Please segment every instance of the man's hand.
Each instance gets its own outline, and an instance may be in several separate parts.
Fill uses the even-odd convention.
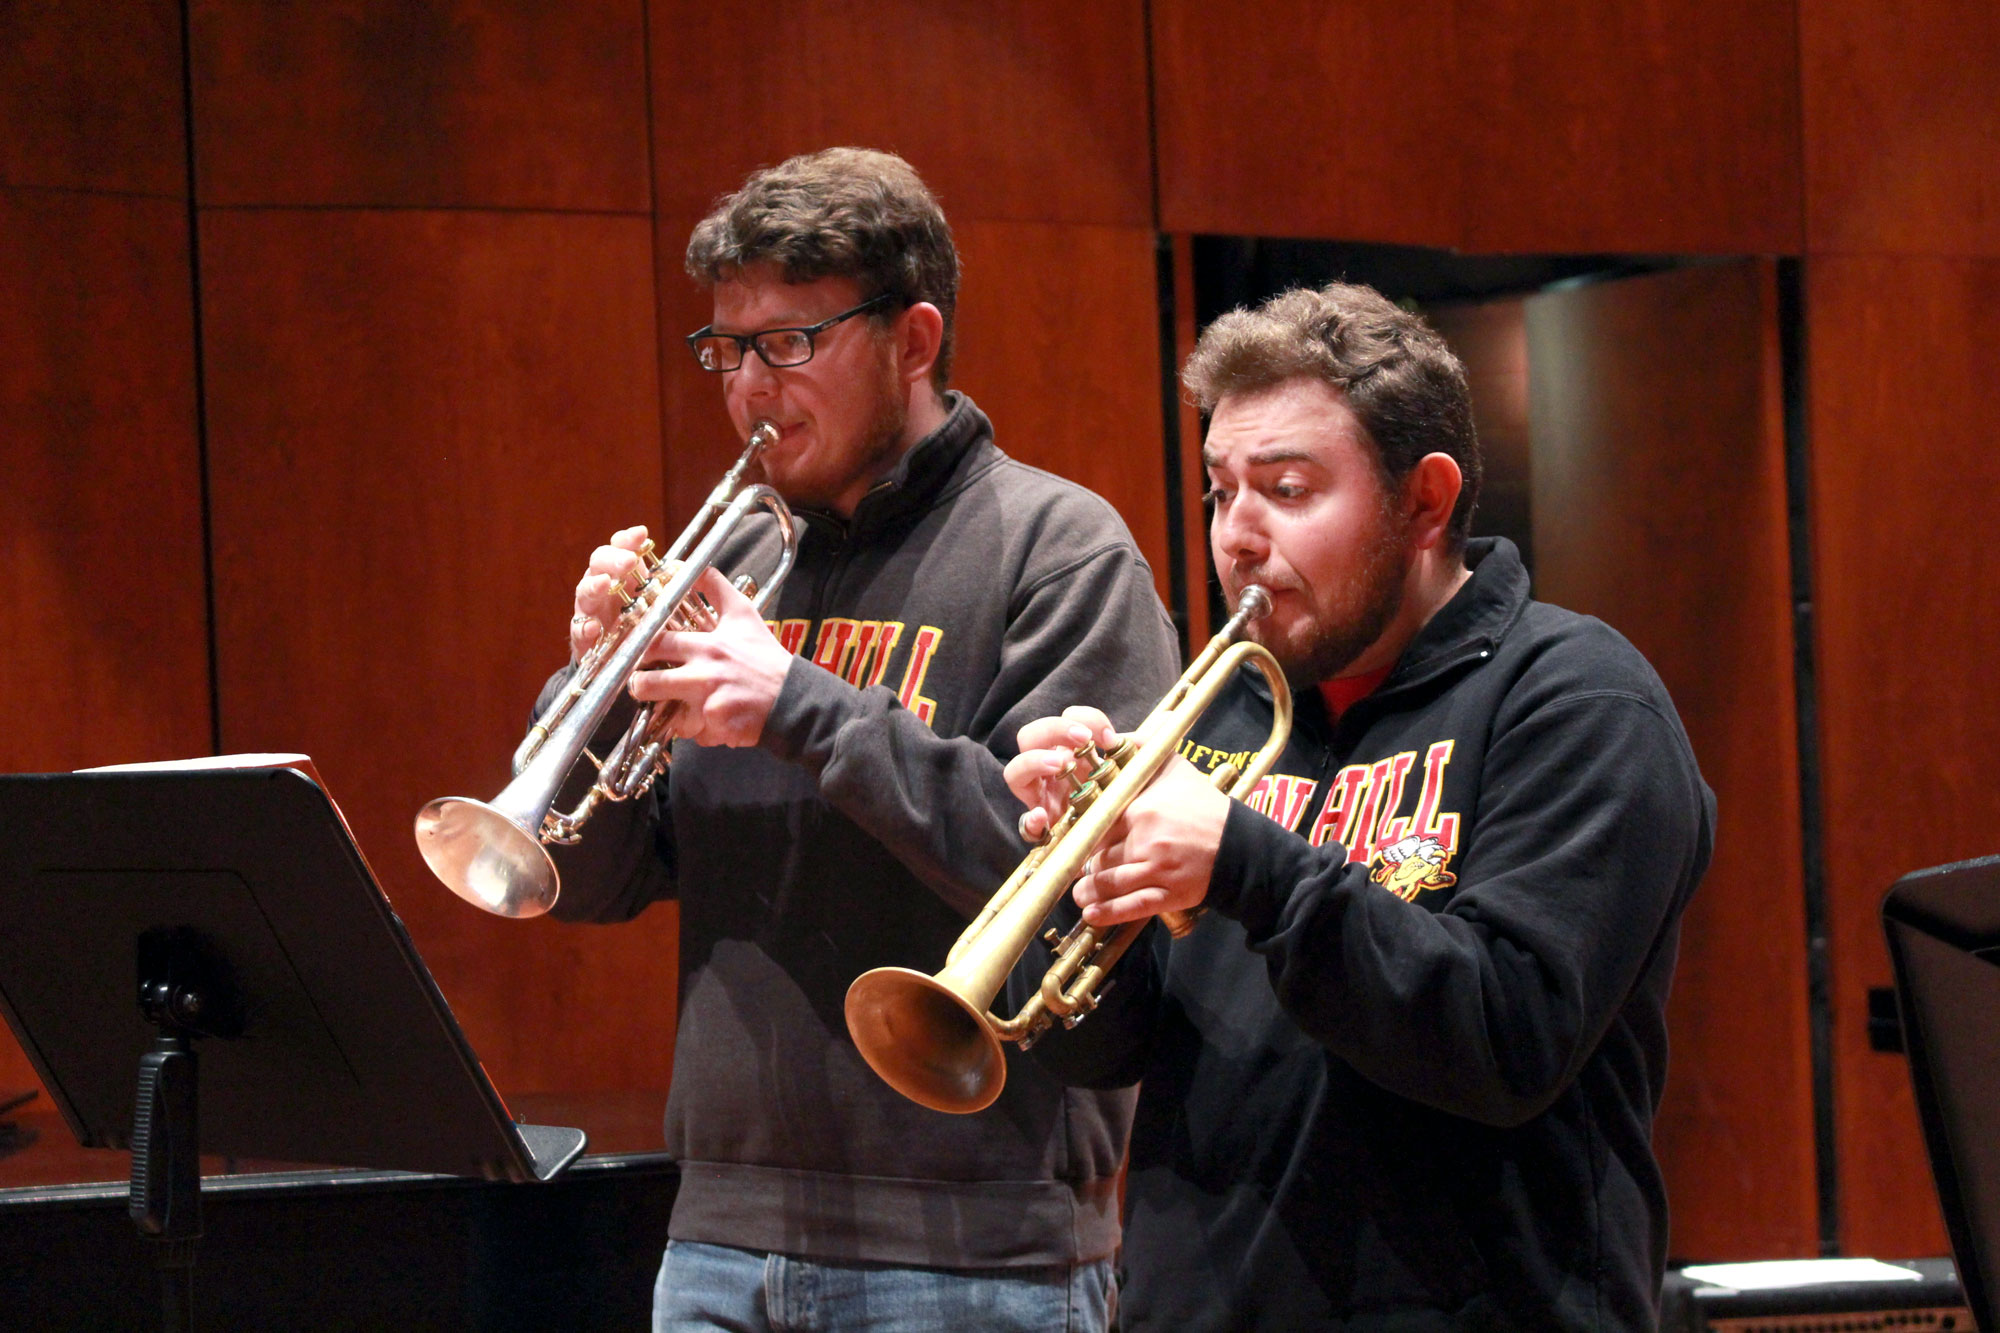
[[[1086,919],[1093,927],[1143,919],[1169,909],[1189,911],[1205,899],[1230,800],[1181,756],[1175,755],[1115,824],[1072,892]],[[1024,835],[1038,839],[1066,810],[1072,784],[1061,776],[1082,744],[1094,743],[1106,751],[1117,742],[1106,715],[1095,709],[1072,706],[1058,718],[1043,718],[1025,725],[1017,735],[1018,755],[1006,765],[1005,777],[1010,790],[1031,809],[1022,821]]]
[[[1175,755],[1126,810],[1072,892],[1088,924],[1098,927],[1147,918],[1168,910],[1191,911],[1205,900],[1231,800],[1180,755]]]
[[[744,747],[756,745],[794,659],[778,642],[755,607],[712,566],[703,573],[693,589],[708,599],[719,617],[713,631],[660,631],[641,662],[647,668],[633,672],[628,689],[637,700],[680,703],[674,732],[698,745]]]
[[[591,556],[586,572],[577,585],[569,634],[572,666],[616,624],[624,608],[614,589],[621,582],[628,593],[635,592],[643,578],[637,553],[647,540],[647,529],[642,525],[615,532],[608,544],[598,547]]]
[[[1093,707],[1071,706],[1060,717],[1039,719],[1023,726],[1017,734],[1018,754],[1006,764],[1003,776],[1011,792],[1030,808],[1021,823],[1021,832],[1032,841],[1039,841],[1068,808],[1067,803],[1074,786],[1061,776],[1081,747],[1094,742],[1104,751],[1116,744],[1115,733],[1106,715]]]

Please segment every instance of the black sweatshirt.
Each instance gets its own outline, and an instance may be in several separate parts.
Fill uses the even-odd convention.
[[[1526,573],[1509,543],[1471,542],[1472,577],[1418,635],[1380,687],[1333,724],[1316,691],[1301,696],[1291,742],[1272,779],[1228,816],[1202,924],[1172,947],[1157,929],[1117,972],[1120,989],[1048,1063],[1074,1079],[1108,1085],[1143,1076],[1128,1192],[1123,1318],[1127,1329],[1649,1329],[1666,1249],[1666,1197],[1649,1139],[1666,1072],[1665,1010],[1681,912],[1711,856],[1714,805],[1668,696],[1639,653],[1601,622],[1529,600]],[[1205,716],[1182,750],[1205,769],[1263,743],[1271,713],[1261,677],[1251,672]]]
[[[1007,1086],[996,1104],[971,1117],[920,1108],[885,1085],[861,1059],[845,1029],[842,998],[855,976],[881,965],[936,971],[971,916],[1026,853],[1001,769],[1022,723],[1088,700],[1133,726],[1175,678],[1178,651],[1146,565],[1116,512],[1087,490],[1003,456],[978,408],[953,393],[948,420],[857,506],[851,522],[805,511],[797,564],[769,613],[782,641],[799,653],[755,749],[674,746],[665,800],[600,812],[577,846],[557,853],[564,884],[553,914],[570,920],[625,920],[663,896],[681,899],[679,1023],[665,1137],[683,1172],[670,1232],[676,1238],[822,1258],[956,1268],[1069,1263],[1109,1255],[1117,1244],[1116,1177],[1126,1146],[1133,1092],[1068,1089],[1010,1048]],[[725,555],[724,569],[769,570],[777,538],[763,519],[757,534]]]

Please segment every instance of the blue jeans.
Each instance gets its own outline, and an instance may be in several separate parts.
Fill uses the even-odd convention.
[[[935,1333],[939,1330],[1021,1330],[1025,1333],[1103,1333],[1109,1327],[1112,1287],[1110,1261],[1033,1268],[925,1269],[863,1263],[828,1263],[685,1241],[672,1241],[667,1247],[654,1292],[653,1333],[684,1333],[719,1329],[747,1333],[816,1333],[820,1330],[869,1330],[873,1333]]]

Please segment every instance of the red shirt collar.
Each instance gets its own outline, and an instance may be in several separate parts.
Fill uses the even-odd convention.
[[[1353,676],[1347,676],[1319,682],[1318,687],[1332,719],[1337,722],[1343,713],[1355,703],[1374,691],[1390,674],[1390,666],[1375,671]]]

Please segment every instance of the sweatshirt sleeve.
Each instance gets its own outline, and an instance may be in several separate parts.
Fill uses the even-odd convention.
[[[1243,924],[1251,947],[1264,955],[1279,1002],[1307,1034],[1391,1093],[1497,1127],[1517,1125],[1544,1111],[1569,1084],[1618,1012],[1708,860],[1713,802],[1677,724],[1641,696],[1606,690],[1548,702],[1492,739],[1456,896],[1437,912],[1384,890],[1336,844],[1317,847],[1244,806],[1231,809],[1219,851],[1208,904]]]
[[[881,843],[960,914],[971,918],[1029,850],[1014,828],[1022,807],[1005,786],[1001,772],[1021,725],[1078,703],[1099,706],[1121,727],[1133,726],[1175,679],[1179,651],[1147,569],[1123,541],[1096,549],[1015,592],[996,670],[963,737],[941,737],[899,704],[893,691],[880,686],[858,688],[801,658],[794,662],[759,742],[769,751],[808,770],[826,800]]]

